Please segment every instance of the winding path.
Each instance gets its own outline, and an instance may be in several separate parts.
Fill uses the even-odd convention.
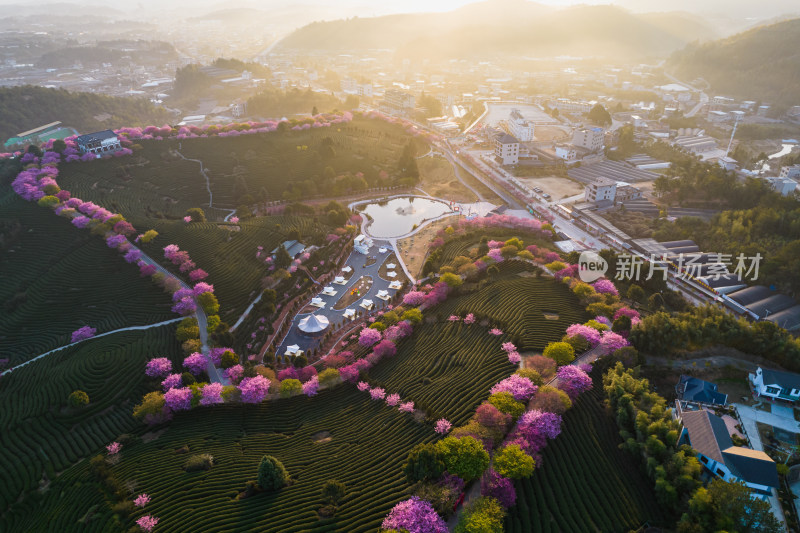
[[[127,331],[147,330],[148,329],[159,327],[181,321],[183,318],[181,317],[153,324],[141,326],[132,326],[119,329],[99,334],[89,338],[80,340],[66,345],[61,346],[39,355],[29,360],[19,364],[4,371],[0,375],[4,375],[53,353],[57,352],[76,345],[86,341],[114,334]]]
[[[201,160],[197,159],[192,159],[185,157],[182,153],[175,149],[175,153],[183,159],[187,161],[196,162],[200,165],[200,171],[205,179],[206,183],[206,187],[209,194],[209,208],[213,207],[213,194],[210,188],[210,180],[206,173],[206,169],[203,164]],[[227,219],[230,215],[225,219]]]

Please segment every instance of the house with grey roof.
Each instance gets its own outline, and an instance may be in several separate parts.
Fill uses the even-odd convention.
[[[800,400],[800,374],[758,367],[755,374],[749,374],[749,379],[754,391],[757,396],[793,402]]]
[[[295,258],[305,250],[305,246],[297,240],[290,240],[282,242],[282,246],[286,249],[290,257]],[[271,255],[274,257],[280,247],[280,246],[271,251]]]
[[[727,482],[742,482],[753,492],[753,496],[763,499],[772,495],[772,489],[780,486],[775,462],[764,452],[738,446],[734,446],[725,423],[721,418],[705,410],[688,411],[677,409],[683,426],[679,443],[690,445],[697,453],[697,458],[707,471]]]
[[[121,149],[121,144],[117,135],[110,129],[82,135],[76,137],[75,141],[81,153],[92,153],[99,156],[108,153]]]
[[[715,405],[726,405],[727,401],[727,395],[719,392],[716,384],[686,375],[681,375],[679,382],[676,386],[676,396],[678,400]]]

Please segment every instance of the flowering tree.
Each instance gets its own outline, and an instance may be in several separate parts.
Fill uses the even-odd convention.
[[[399,404],[401,399],[399,395],[400,394],[395,393],[387,395],[386,399],[386,403],[390,406],[395,406]]]
[[[370,328],[365,328],[360,331],[358,344],[364,347],[370,347],[378,343],[381,339],[381,332],[376,329]]]
[[[166,357],[162,357],[158,358],[154,358],[147,362],[145,372],[148,377],[164,377],[172,371],[172,363]]]
[[[516,351],[516,347],[513,343],[509,342],[506,342],[501,345],[501,347],[504,351],[509,352]]]
[[[191,409],[192,391],[189,387],[184,387],[182,388],[174,388],[170,389],[164,393],[164,400],[167,407],[173,411],[187,410]]]
[[[588,342],[591,347],[597,346],[600,342],[601,338],[600,333],[595,329],[585,325],[577,324],[573,324],[567,328],[566,333],[567,336],[581,336]]]
[[[134,501],[134,505],[141,508],[146,506],[150,501],[151,499],[149,495],[145,493],[138,495],[137,497]]]
[[[396,345],[390,340],[384,339],[374,346],[373,351],[379,358],[395,356],[396,352]]]
[[[208,273],[202,269],[197,269],[193,270],[189,273],[189,277],[192,282],[199,281],[208,278]]]
[[[183,366],[191,372],[194,376],[200,375],[207,367],[207,361],[204,355],[198,352],[194,352],[183,360]]]
[[[600,279],[593,284],[594,289],[597,293],[604,294],[608,294],[619,295],[618,291],[614,284],[610,280],[604,279]]]
[[[271,381],[260,375],[249,378],[244,378],[238,386],[238,387],[241,392],[242,401],[246,403],[261,403],[267,394],[269,389],[270,382]]]
[[[512,351],[508,353],[508,359],[510,363],[517,365],[521,362],[521,355],[516,351]]]
[[[318,393],[319,385],[319,378],[315,375],[307,381],[302,385],[302,390],[305,395],[309,397],[314,396]]]
[[[122,447],[122,445],[118,442],[112,442],[112,443],[106,446],[107,452],[109,456],[112,456],[118,454]]]
[[[602,352],[607,355],[612,353],[618,349],[629,345],[629,342],[625,338],[618,334],[611,331],[604,331],[601,340],[600,344]]]
[[[238,383],[242,377],[244,373],[244,367],[240,364],[236,364],[226,369],[225,369],[224,373],[231,383]]]
[[[200,402],[201,405],[205,406],[223,403],[222,395],[223,385],[220,383],[208,383],[202,389],[202,396]]]
[[[490,394],[495,394],[501,392],[508,392],[518,401],[526,401],[531,398],[538,388],[529,378],[514,374],[509,377],[499,382],[490,390]]]
[[[474,324],[476,320],[474,314],[472,313],[468,313],[464,319],[464,323],[470,325],[470,324]]]
[[[75,343],[76,342],[94,337],[96,333],[96,329],[88,326],[84,326],[74,331],[71,335],[71,342]]]
[[[141,251],[135,248],[131,248],[124,256],[125,261],[129,263],[136,263],[141,259],[142,253]]]
[[[230,218],[229,221],[234,224],[238,224],[240,219],[236,216],[234,216]]]
[[[436,433],[441,434],[447,434],[450,430],[452,428],[452,424],[446,419],[443,418],[438,420],[435,424],[434,429]]]
[[[409,413],[413,413],[414,411],[414,401],[410,402],[401,403],[398,408],[399,411]]]
[[[516,504],[516,492],[512,481],[509,479],[498,474],[495,470],[490,468],[484,474],[481,480],[481,495],[496,498],[503,507],[509,508]]]
[[[176,373],[177,374],[170,374],[163,380],[161,384],[165,391],[182,386],[182,379],[181,375]]]
[[[157,272],[157,268],[155,265],[146,263],[141,260],[138,264],[140,270],[140,274],[142,277],[151,276]]]
[[[503,334],[503,331],[497,328],[493,328],[489,330],[489,334],[496,336],[499,336]]]
[[[576,366],[572,365],[568,365],[560,368],[557,372],[557,376],[559,383],[559,388],[565,392],[573,400],[581,393],[592,388],[592,380],[585,372]]]
[[[214,286],[210,284],[203,282],[198,282],[194,287],[192,291],[195,296],[198,296],[204,293],[209,292],[214,293]]]
[[[531,431],[542,435],[548,439],[555,439],[561,432],[562,417],[558,414],[532,409],[521,416],[518,422],[518,428],[522,429],[526,431]]]
[[[378,387],[374,388],[372,388],[369,392],[372,399],[375,400],[382,400],[384,399],[386,395],[385,393],[385,389]]]
[[[159,519],[150,515],[147,515],[140,518],[136,521],[137,525],[143,530],[147,532],[151,532],[158,523]]]
[[[447,526],[443,519],[438,515],[431,504],[427,501],[423,500],[416,496],[413,496],[409,499],[401,502],[396,505],[385,518],[381,525],[382,529],[406,530],[410,533],[448,533]]]

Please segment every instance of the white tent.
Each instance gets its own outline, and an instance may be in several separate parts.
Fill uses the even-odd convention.
[[[323,298],[315,297],[311,299],[311,305],[316,307],[323,308],[325,307],[325,302],[321,299]]]
[[[374,301],[366,299],[361,302],[360,306],[367,310],[371,309],[374,305]]]
[[[380,247],[378,251],[382,254],[387,252],[387,248],[385,247]]]
[[[391,271],[387,273],[387,276],[390,278],[394,278],[398,275],[397,274],[395,271]]]
[[[396,268],[396,264],[392,263],[390,263],[386,265],[387,269],[394,269]]]
[[[389,295],[387,290],[379,290],[376,296],[378,298],[383,300],[387,300],[389,299]]]
[[[402,288],[402,283],[399,281],[397,280],[390,282],[389,287],[390,289],[394,289],[396,290]]]
[[[351,318],[351,319],[355,317],[355,310],[353,309],[346,309],[343,315],[346,318]]]
[[[324,316],[311,314],[300,321],[298,328],[305,333],[318,333],[328,328],[329,324],[328,318]]]
[[[332,286],[326,286],[321,293],[327,296],[335,296],[337,293]]]
[[[344,266],[346,267],[342,268],[342,272],[348,273],[352,272],[352,267],[348,266]]]
[[[285,355],[293,355],[297,354],[300,350],[299,346],[295,344],[296,345],[293,345],[287,346],[286,350]]]
[[[336,276],[334,279],[333,283],[342,285],[346,284],[346,281],[344,277],[342,276]]]

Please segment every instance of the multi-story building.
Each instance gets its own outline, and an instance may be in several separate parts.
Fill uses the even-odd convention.
[[[576,130],[573,136],[572,144],[586,149],[592,152],[597,152],[603,148],[605,133],[604,128],[596,127]]]
[[[613,204],[616,196],[616,182],[607,178],[600,177],[592,183],[587,185],[585,189],[585,201],[595,203],[609,201]]]
[[[797,165],[785,166],[781,168],[779,176],[786,179],[795,179],[800,178],[800,164],[795,164]]]
[[[116,134],[111,130],[105,130],[79,136],[75,140],[78,148],[81,153],[93,153],[99,155],[112,152],[121,149],[121,144]]]
[[[534,140],[535,124],[524,117],[517,108],[511,110],[508,121],[507,122],[510,133],[521,142],[530,142]]]
[[[390,88],[385,91],[384,98],[384,103],[389,107],[402,111],[409,111],[414,109],[415,105],[415,98],[413,94],[399,89]]]
[[[504,165],[517,165],[519,158],[520,142],[514,137],[505,133],[500,133],[495,138],[495,147],[494,152],[497,159]]]

